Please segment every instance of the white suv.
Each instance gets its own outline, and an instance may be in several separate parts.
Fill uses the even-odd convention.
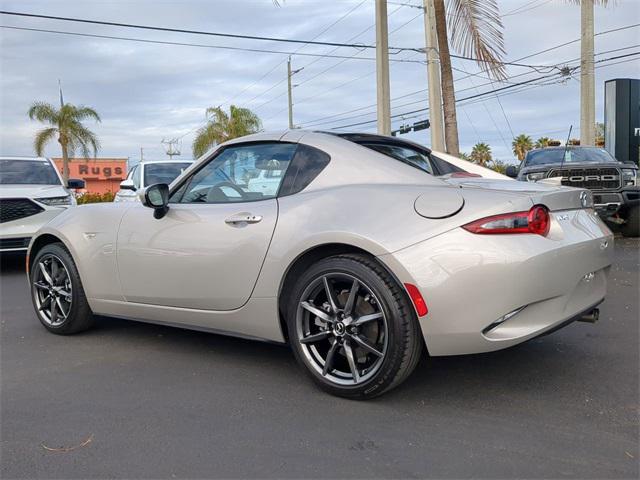
[[[50,159],[39,157],[0,157],[0,252],[13,252],[26,251],[32,236],[41,226],[70,206],[75,205],[76,201],[70,190],[63,185],[62,179],[54,164]],[[84,188],[84,180],[70,179],[68,183],[69,188]]]
[[[187,168],[194,162],[190,161],[181,161],[172,160],[166,161],[141,162],[134,166],[129,172],[126,179],[120,183],[120,189],[117,193],[114,199],[115,202],[138,201],[139,199],[137,193],[142,189],[153,184],[162,183],[170,184],[176,178]]]

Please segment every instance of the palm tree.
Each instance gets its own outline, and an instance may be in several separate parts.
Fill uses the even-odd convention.
[[[61,145],[63,161],[63,181],[67,186],[69,175],[69,160],[76,150],[80,150],[83,157],[89,158],[92,152],[94,158],[100,148],[99,140],[96,135],[82,124],[82,120],[93,119],[97,122],[102,121],[94,109],[84,106],[75,106],[71,104],[64,104],[58,109],[49,103],[36,101],[32,105],[28,112],[29,118],[51,126],[37,132],[34,139],[34,152],[39,156],[43,155],[46,144],[57,136],[57,140]]]
[[[263,126],[258,116],[249,109],[231,105],[229,115],[220,107],[210,107],[206,109],[206,114],[209,119],[206,125],[199,129],[193,142],[192,147],[194,158],[198,158],[213,146],[231,139],[258,132]]]
[[[534,148],[539,149],[548,147],[551,140],[549,137],[540,137],[535,143]]]
[[[449,48],[448,29],[450,30],[452,47],[463,56],[475,58],[481,69],[497,80],[506,78],[505,66],[501,61],[505,53],[502,32],[502,25],[496,0],[445,0],[433,0],[440,62],[446,151],[455,156],[459,155],[459,144],[452,68]]]
[[[459,158],[466,161],[471,161],[470,155],[465,152],[460,152],[459,154]]]
[[[512,144],[513,152],[521,163],[525,157],[527,152],[533,148],[533,144],[532,140],[530,136],[523,134],[521,134],[513,139]]]
[[[474,162],[482,166],[484,166],[492,160],[492,154],[491,149],[489,145],[483,142],[479,142],[474,145],[471,152],[470,159]]]

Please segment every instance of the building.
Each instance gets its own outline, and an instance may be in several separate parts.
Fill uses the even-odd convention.
[[[79,158],[72,158],[69,163],[69,178],[77,178],[85,181],[85,188],[86,192],[103,194],[109,192],[118,192],[120,182],[126,178],[128,158],[97,158],[93,159]],[[53,158],[57,168],[62,174],[63,162],[62,158]]]

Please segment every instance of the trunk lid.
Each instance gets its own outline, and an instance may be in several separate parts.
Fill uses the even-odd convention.
[[[593,206],[593,197],[589,190],[542,183],[526,182],[507,180],[479,178],[452,178],[445,180],[449,184],[459,186],[463,191],[473,189],[497,191],[519,197],[529,197],[533,205],[538,204],[544,205],[552,211],[580,209]]]

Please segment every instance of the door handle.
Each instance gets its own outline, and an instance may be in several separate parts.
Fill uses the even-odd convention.
[[[233,215],[225,220],[225,223],[232,225],[237,225],[245,223],[246,224],[251,224],[258,223],[264,218],[260,215],[255,215],[245,212],[244,212]]]

